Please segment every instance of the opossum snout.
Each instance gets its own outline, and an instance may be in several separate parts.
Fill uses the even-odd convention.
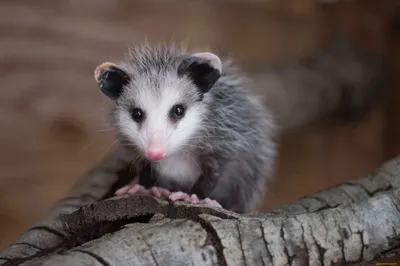
[[[146,149],[145,150],[145,155],[147,158],[148,159],[154,161],[158,161],[162,160],[165,156],[166,155],[165,142],[161,139],[153,139],[155,140],[150,140]]]

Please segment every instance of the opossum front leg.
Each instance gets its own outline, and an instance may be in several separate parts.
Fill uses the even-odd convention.
[[[213,189],[216,185],[218,181],[219,177],[218,166],[217,160],[210,158],[206,159],[208,160],[203,160],[202,171],[203,173],[196,182],[190,192],[190,194],[183,192],[175,192],[171,194],[170,199],[174,201],[181,200],[189,203],[196,204],[203,204],[222,208],[221,204],[217,201],[208,197]]]

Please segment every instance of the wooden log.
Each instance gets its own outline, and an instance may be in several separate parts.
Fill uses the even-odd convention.
[[[399,253],[398,246],[400,234],[400,156],[386,163],[370,175],[302,199],[295,203],[270,212],[247,215],[241,215],[217,208],[206,206],[166,201],[143,195],[113,197],[98,201],[92,200],[104,193],[114,177],[107,179],[98,175],[106,169],[112,170],[115,157],[109,155],[98,170],[90,173],[82,183],[77,185],[71,194],[76,197],[60,202],[47,218],[26,231],[16,242],[1,252],[0,261],[4,265],[338,265],[367,262],[382,257]],[[91,196],[87,195],[84,191],[91,192]],[[74,211],[79,206],[83,206]]]

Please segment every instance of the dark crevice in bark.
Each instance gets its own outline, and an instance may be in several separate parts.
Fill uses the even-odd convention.
[[[374,196],[379,193],[382,192],[386,192],[394,188],[393,187],[392,185],[388,185],[387,187],[380,189],[375,190],[371,192],[372,196]]]
[[[321,203],[322,203],[322,205],[326,206],[330,206],[330,204],[324,200],[316,196],[308,196],[304,198],[307,199],[313,199]]]
[[[308,263],[305,265],[309,265],[310,261],[309,252],[305,239],[304,234],[305,234],[305,230],[303,224],[300,220],[299,221],[295,215],[294,218],[299,224],[300,222],[301,230],[301,242],[303,243],[304,249],[304,258],[300,258],[303,262],[304,263]],[[299,252],[300,254],[301,257],[301,252]]]
[[[224,248],[220,239],[216,231],[210,223],[210,222],[201,218],[200,217],[197,221],[207,233],[208,241],[212,244],[216,251],[217,255],[218,265],[223,266],[227,266],[227,264],[223,251]]]
[[[313,211],[308,212],[310,213],[314,213],[319,212],[325,210],[334,209],[338,207],[340,205],[338,204],[331,206],[324,206],[317,209]]]
[[[153,252],[151,247],[147,241],[146,240],[144,236],[142,234],[143,240],[144,244],[145,243],[149,250],[151,256],[156,266],[160,266],[159,265]]]
[[[54,235],[62,239],[62,240],[66,240],[66,239],[65,235],[58,231],[47,226],[35,226],[31,228],[27,231],[30,232],[36,230],[38,230],[45,231]]]
[[[312,232],[311,230],[311,237],[312,237],[314,242],[318,249],[318,255],[320,260],[320,264],[323,265],[324,265],[324,255],[326,251],[326,249],[321,246],[317,241]]]
[[[359,187],[361,189],[370,197],[372,197],[372,193],[368,190],[361,184],[357,182],[345,182],[344,185],[353,186]]]
[[[236,224],[236,226],[238,234],[238,239],[240,247],[242,254],[244,265],[247,266],[247,263],[245,253],[243,248],[242,239],[241,235],[240,228],[239,224]]]
[[[344,241],[342,240],[338,240],[337,243],[340,248],[341,253],[343,261],[341,262],[346,263],[347,263],[345,257],[344,245]]]
[[[95,254],[86,250],[79,249],[75,249],[71,251],[76,252],[78,252],[86,254],[92,257],[97,261],[104,266],[110,266],[110,264],[98,255]]]
[[[364,256],[364,250],[365,246],[363,238],[363,233],[365,232],[361,231],[357,231],[353,233],[359,235],[361,244],[361,249],[360,256],[357,262],[360,263],[358,262],[363,262]]]
[[[260,254],[259,261],[263,264],[261,265],[266,266],[265,262],[264,261],[262,256]]]
[[[398,212],[399,215],[400,213],[400,206],[398,206],[396,202],[391,198],[390,198],[393,204],[394,205]]]
[[[272,263],[273,259],[273,256],[269,249],[269,245],[266,239],[266,236],[264,231],[264,227],[261,221],[260,223],[260,227],[265,248],[269,257]]]
[[[329,203],[322,199],[316,196],[308,196],[303,199],[313,199],[323,204],[321,205],[324,205],[312,211],[308,208],[306,213],[313,213],[318,212],[324,210],[332,209],[338,207],[339,205],[340,204],[330,205]]]
[[[291,266],[293,262],[293,257],[295,256],[290,256],[290,255],[287,248],[286,241],[284,235],[284,225],[282,222],[280,230],[280,236],[284,243],[283,248],[284,246],[284,250],[283,250],[288,260],[288,265],[290,265]]]
[[[373,191],[370,191],[360,183],[356,182],[347,182],[343,184],[351,186],[356,186],[360,188],[367,193],[369,197],[372,197],[381,192],[386,192],[394,188],[393,187],[393,186],[389,184],[387,187],[377,189]]]
[[[21,245],[25,245],[39,250],[40,251],[44,249],[36,245],[24,242],[20,242],[22,243],[15,243],[9,246],[9,247]]]

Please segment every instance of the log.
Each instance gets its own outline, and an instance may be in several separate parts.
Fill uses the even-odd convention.
[[[388,256],[400,254],[400,156],[387,162],[374,172],[365,177],[301,199],[297,202],[269,212],[241,215],[222,209],[199,205],[192,205],[181,202],[170,202],[144,195],[128,195],[110,198],[105,195],[114,182],[126,178],[122,172],[115,174],[121,163],[113,152],[107,158],[73,189],[70,196],[59,202],[46,218],[29,229],[13,244],[0,253],[0,262],[4,265],[182,265],[337,265],[361,263]]]

